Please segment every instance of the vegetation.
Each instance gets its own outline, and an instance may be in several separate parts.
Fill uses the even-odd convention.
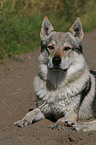
[[[49,19],[55,27],[55,30],[60,31],[65,31],[69,28],[76,18],[78,15],[81,19],[84,27],[84,31],[89,31],[93,29],[95,29],[96,25],[96,1],[94,0],[44,0],[1,0],[0,3],[0,60],[1,60],[7,57],[12,57],[17,54],[20,54],[31,51],[39,47],[40,45],[40,36],[39,38],[41,23],[42,21],[44,16],[47,15]]]

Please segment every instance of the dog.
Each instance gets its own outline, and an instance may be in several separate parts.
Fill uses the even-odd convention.
[[[68,32],[56,32],[47,17],[44,17],[44,19],[42,23],[40,35],[41,39],[41,51],[40,55],[38,59],[39,65],[39,74],[35,77],[34,82],[34,87],[36,95],[37,103],[36,108],[25,115],[24,118],[14,123],[15,126],[22,127],[27,125],[41,120],[45,118],[50,119],[54,121],[54,124],[49,126],[49,128],[56,128],[59,130],[66,128],[63,126],[69,126],[73,128],[71,129],[85,131],[96,130],[96,120],[91,121],[87,122],[78,122],[78,120],[88,120],[91,118],[96,117],[96,72],[92,71],[88,69],[88,66],[83,55],[82,42],[84,34],[82,24],[80,18],[78,17],[70,28]]]

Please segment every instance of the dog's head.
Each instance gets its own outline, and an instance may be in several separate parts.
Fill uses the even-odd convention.
[[[56,32],[53,27],[49,21],[47,17],[45,17],[42,23],[41,31],[40,35],[41,39],[41,53],[45,53],[47,54],[46,56],[47,62],[47,66],[49,70],[53,70],[59,69],[63,71],[67,71],[71,64],[73,63],[74,55],[77,55],[73,52],[78,52],[76,53],[80,54],[82,53],[82,49],[81,42],[83,38],[83,32],[82,25],[80,19],[81,18],[77,18],[73,25],[71,27],[68,32]]]

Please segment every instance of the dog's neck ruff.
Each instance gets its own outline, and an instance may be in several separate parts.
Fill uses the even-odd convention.
[[[90,75],[89,76],[89,71],[86,69],[85,69],[78,79],[73,79],[75,80],[69,83],[68,84],[69,79],[68,81],[66,80],[65,79],[66,83],[66,85],[63,79],[61,80],[62,82],[59,87],[54,89],[53,87],[52,89],[52,84],[49,83],[48,85],[48,82],[40,77],[40,75],[36,76],[35,80],[34,81],[34,85],[35,91],[37,95],[38,96],[40,96],[38,97],[43,99],[41,100],[45,100],[49,102],[51,102],[49,101],[54,102],[57,98],[57,100],[59,99],[60,100],[64,100],[64,98],[68,98],[72,97],[71,98],[75,96],[80,94],[86,83],[89,79]],[[59,97],[56,97],[57,96]]]

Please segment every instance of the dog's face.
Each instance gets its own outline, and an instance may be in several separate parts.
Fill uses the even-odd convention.
[[[42,23],[41,32],[40,34],[41,38],[41,53],[46,53],[47,66],[49,70],[58,70],[58,69],[63,71],[67,71],[70,66],[73,62],[73,60],[75,57],[76,53],[79,54],[83,53],[82,52],[81,42],[83,38],[83,31],[81,22],[79,18],[78,17],[72,26],[69,30],[70,31],[63,33],[65,32],[56,32],[53,27],[49,21],[47,17],[45,17]]]

